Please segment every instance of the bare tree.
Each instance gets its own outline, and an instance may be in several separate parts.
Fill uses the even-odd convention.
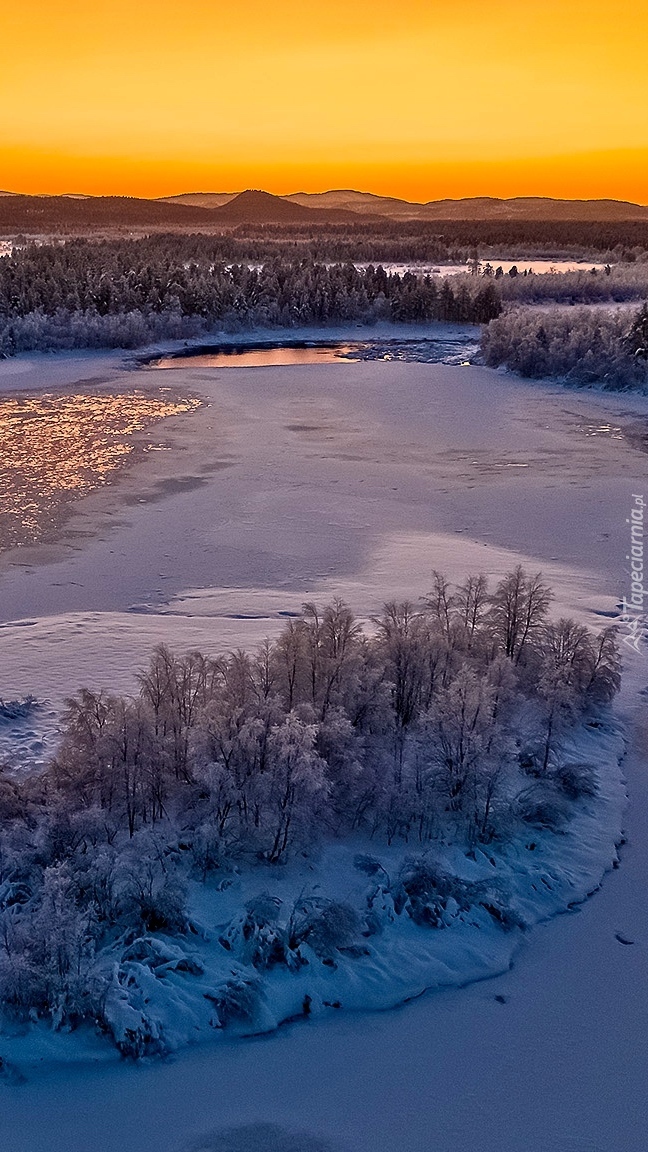
[[[515,570],[507,574],[498,585],[491,601],[490,619],[494,636],[499,640],[506,654],[516,666],[519,662],[527,644],[546,619],[553,594],[548,586],[543,583],[539,573],[532,577],[527,575],[520,565]]]

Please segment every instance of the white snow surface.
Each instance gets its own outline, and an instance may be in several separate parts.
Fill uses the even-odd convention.
[[[195,476],[209,449],[232,466],[211,472],[196,490],[153,499],[145,467],[117,484],[116,498],[140,491],[147,503],[83,501],[83,538],[70,533],[56,554],[13,558],[0,575],[0,697],[31,692],[46,703],[26,730],[9,733],[17,770],[42,762],[53,745],[60,699],[80,682],[129,691],[151,645],[163,639],[176,648],[249,646],[274,633],[303,600],[342,594],[365,620],[391,595],[417,596],[426,590],[432,566],[457,579],[480,568],[495,578],[519,561],[544,574],[557,593],[557,606],[594,627],[605,622],[626,589],[626,520],[632,493],[645,491],[648,457],[637,449],[636,430],[645,428],[648,400],[526,384],[486,370],[410,364],[357,364],[215,373],[186,370],[186,386],[206,396],[210,406],[176,423],[178,470]],[[191,1049],[163,1064],[135,1068],[111,1061],[105,1041],[43,1032],[9,1039],[28,1082],[0,1081],[0,1145],[21,1152],[180,1152],[211,1148],[225,1152],[433,1152],[645,1152],[648,1142],[646,1099],[648,803],[645,713],[648,667],[645,654],[628,654],[623,697],[606,729],[589,729],[568,754],[596,765],[600,798],[580,802],[567,835],[501,849],[495,862],[531,932],[503,932],[485,911],[434,932],[389,922],[366,958],[344,961],[335,970],[309,965],[297,975],[269,973],[261,1029],[300,1012],[306,990],[313,997],[311,1017],[259,1039],[232,1039]],[[214,1031],[205,1012],[204,986],[222,971],[217,935],[259,876],[238,878],[221,893],[209,886],[196,891],[194,915],[204,933],[189,947],[206,969],[202,975],[172,974],[156,1012],[179,1047]],[[310,880],[357,900],[364,882],[339,846],[326,851]],[[59,387],[65,371],[59,358],[32,359],[29,371],[9,366],[7,383]],[[68,358],[66,382],[100,376],[107,361]],[[262,885],[289,899],[304,883],[294,867]],[[458,875],[488,875],[494,868],[487,855],[474,861],[445,856]],[[614,863],[623,823],[630,841],[595,899],[581,904]],[[624,818],[625,790],[617,766],[625,731],[631,743],[625,765],[631,804]],[[371,1013],[414,997],[401,1012]],[[389,871],[389,851],[370,846]],[[363,1014],[324,1007],[333,999]],[[540,923],[571,905],[575,914]],[[118,386],[115,361],[108,376]]]

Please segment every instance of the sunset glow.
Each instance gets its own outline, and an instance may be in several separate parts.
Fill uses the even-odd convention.
[[[450,6],[437,0],[370,0],[315,2],[311,0],[241,0],[236,4],[199,0],[143,0],[135,5],[125,0],[26,0],[21,6],[4,0],[3,26],[5,47],[0,84],[0,187],[13,191],[162,195],[192,190],[237,190],[251,185],[277,192],[353,187],[420,200],[469,195],[609,196],[648,202],[648,73],[643,60],[648,22],[648,3],[619,0],[613,8],[602,0],[491,0],[459,0]]]

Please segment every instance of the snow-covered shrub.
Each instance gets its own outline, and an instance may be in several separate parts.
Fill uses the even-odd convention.
[[[0,765],[0,826],[8,827],[10,823],[26,815],[27,808],[24,796],[16,782],[7,777]],[[0,843],[0,881],[3,873],[2,856],[2,847]]]
[[[395,895],[395,907],[398,914],[407,913],[414,922],[425,927],[444,928],[459,912],[466,912],[477,900],[479,886],[450,875],[433,862],[423,857],[406,860],[400,875]]]
[[[354,856],[353,864],[357,870],[371,877],[379,877],[384,876],[388,881],[388,876],[382,864],[376,857],[361,853]]]
[[[366,912],[364,916],[364,924],[363,935],[370,937],[382,933],[386,926],[394,922],[397,915],[394,897],[389,884],[389,879],[385,876],[385,883],[379,883],[367,894],[366,903]]]
[[[95,963],[95,934],[91,907],[77,907],[74,886],[67,864],[58,864],[45,869],[40,887],[23,903],[5,901],[5,906],[0,912],[0,1001],[22,1017],[32,1013],[49,1018],[55,1028],[64,1023],[79,1022],[88,1012],[88,999]]]
[[[302,897],[294,904],[287,917],[281,917],[282,905],[280,899],[262,894],[247,902],[243,913],[232,921],[220,938],[221,945],[243,962],[259,969],[269,969],[281,963],[294,971],[308,962],[308,950],[328,965],[332,965],[340,954],[351,955],[365,954],[367,950],[362,939],[363,926],[359,915],[351,905],[316,896]]]
[[[146,1057],[166,1054],[167,1050],[162,1029],[153,1012],[148,1011],[152,981],[156,979],[149,971],[132,964],[124,967],[115,966],[111,974],[106,979],[106,988],[98,1019],[101,1028],[112,1037],[113,1041],[123,1056],[136,1060]]]
[[[261,984],[260,979],[243,970],[234,970],[231,977],[215,990],[205,995],[214,1006],[216,1017],[215,1026],[226,1027],[231,1024],[245,1024],[253,1022],[257,1011],[261,994]]]
[[[316,831],[318,811],[324,805],[328,790],[324,762],[315,750],[316,725],[303,723],[294,711],[282,723],[272,727],[267,742],[267,769],[260,781],[261,791],[259,805],[263,813],[263,822],[265,831],[263,855],[270,863],[277,863],[284,858],[292,842],[306,839]]]
[[[530,787],[518,795],[516,803],[516,811],[519,818],[530,826],[550,831],[555,833],[563,831],[570,815],[570,809],[567,797],[552,786],[550,781],[544,781]]]
[[[30,716],[41,707],[40,702],[34,697],[29,695],[22,698],[8,701],[0,698],[0,724],[28,718]]]
[[[415,857],[405,861],[395,894],[395,908],[398,915],[405,913],[418,925],[438,929],[448,927],[456,917],[463,916],[475,908],[484,908],[505,931],[524,926],[521,919],[510,907],[506,893],[491,883],[465,880],[442,869],[434,861],[424,857]]]
[[[288,927],[288,936],[291,950],[295,952],[303,945],[307,945],[319,959],[330,965],[334,964],[338,954],[361,955],[368,951],[361,938],[362,926],[359,915],[351,905],[315,896],[298,900],[292,911]]]
[[[167,863],[162,859],[150,855],[138,860],[131,849],[126,860],[120,866],[119,888],[122,913],[127,923],[141,927],[147,931],[183,932],[187,922],[185,907],[186,891],[184,881],[172,862]]]
[[[579,763],[565,763],[558,766],[552,775],[558,786],[571,802],[583,797],[594,797],[598,791],[591,765]]]
[[[282,904],[278,898],[264,893],[247,902],[243,913],[230,924],[220,938],[220,942],[228,951],[232,951],[242,962],[259,969],[268,969],[278,964],[285,964],[292,968],[298,967],[300,962],[299,958],[289,945],[286,928],[281,926],[279,922]]]
[[[138,937],[123,950],[121,958],[121,964],[135,963],[147,966],[159,976],[171,971],[188,973],[192,975],[200,975],[204,970],[203,963],[169,942],[152,936]]]
[[[103,957],[102,981],[95,994],[95,1017],[99,1026],[110,1035],[123,1055],[134,1059],[164,1054],[175,1049],[192,1026],[191,1010],[179,991],[177,977],[180,981],[202,976],[204,970],[202,963],[167,940],[149,936],[138,938],[121,950],[116,944]]]

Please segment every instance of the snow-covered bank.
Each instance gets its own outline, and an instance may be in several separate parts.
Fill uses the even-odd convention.
[[[520,943],[520,931],[579,904],[599,886],[605,872],[616,864],[627,797],[619,764],[626,745],[621,727],[612,720],[578,734],[565,749],[564,762],[593,766],[597,797],[579,801],[567,826],[557,834],[532,828],[524,841],[478,848],[473,860],[464,849],[434,844],[426,854],[370,842],[328,847],[319,863],[288,868],[285,875],[245,873],[210,888],[197,885],[193,895],[196,921],[208,938],[179,947],[204,969],[199,975],[168,971],[163,982],[154,979],[145,959],[143,966],[136,965],[147,999],[142,1015],[171,1049],[214,1036],[214,1005],[206,996],[236,970],[237,980],[255,985],[259,979],[240,931],[245,903],[262,895],[288,909],[305,892],[348,903],[361,914],[370,906],[381,922],[380,934],[367,941],[366,955],[337,955],[334,966],[306,948],[308,963],[297,973],[274,967],[261,976],[259,1009],[238,1027],[243,1034],[270,1031],[285,1021],[309,1015],[320,1016],[339,1010],[384,1010],[413,999],[427,990],[461,985],[506,971]],[[395,908],[398,871],[407,860],[423,859],[433,871],[484,889],[466,909],[457,902],[458,891],[440,901],[438,928],[421,927]],[[363,848],[376,869],[371,880],[354,864]],[[229,926],[232,951],[224,953],[219,941]],[[134,1025],[132,1009],[124,1011],[123,1028]],[[494,901],[497,914],[486,909]]]

